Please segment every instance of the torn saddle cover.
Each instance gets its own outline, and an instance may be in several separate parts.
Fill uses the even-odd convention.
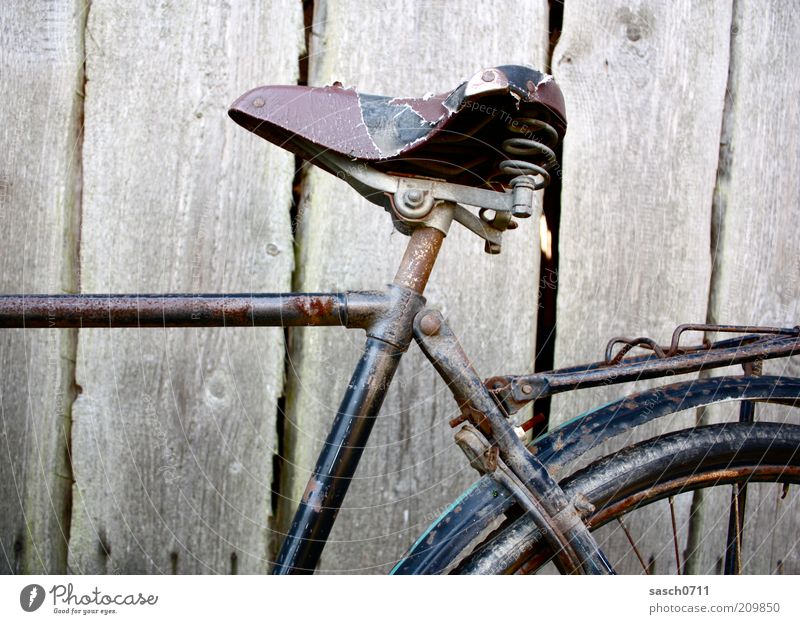
[[[560,141],[566,130],[566,117],[562,93],[550,76],[525,66],[507,65],[480,71],[449,93],[415,98],[370,95],[339,86],[311,87],[294,85],[260,87],[246,93],[234,102],[229,112],[232,119],[248,130],[336,174],[335,159],[325,158],[331,154],[363,162],[385,173],[439,179],[469,186],[492,186],[505,180],[497,179],[499,163],[514,156],[503,150],[503,142],[526,131],[523,119],[537,119],[553,127]]]

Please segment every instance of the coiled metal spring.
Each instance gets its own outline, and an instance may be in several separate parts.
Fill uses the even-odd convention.
[[[536,191],[546,187],[551,181],[549,170],[556,166],[557,158],[553,149],[558,142],[559,138],[557,131],[548,123],[542,120],[529,117],[519,117],[512,120],[507,126],[509,132],[520,135],[511,137],[502,142],[501,148],[505,153],[516,158],[511,158],[501,161],[498,166],[499,174],[511,176],[528,176],[534,178],[534,187]],[[542,138],[533,138],[535,135]]]

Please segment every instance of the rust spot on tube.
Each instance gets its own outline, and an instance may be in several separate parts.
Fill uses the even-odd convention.
[[[310,325],[318,324],[332,313],[334,308],[334,301],[332,297],[326,296],[321,296],[317,297],[309,297],[297,298],[292,301],[293,307],[302,317],[306,319]]]

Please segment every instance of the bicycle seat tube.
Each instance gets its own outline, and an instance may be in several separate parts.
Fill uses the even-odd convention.
[[[363,353],[353,373],[333,424],[294,516],[293,522],[280,551],[272,574],[313,573],[353,476],[401,357],[412,341],[414,316],[426,303],[422,294],[427,283],[445,235],[438,228],[420,227],[413,231],[399,268],[390,289],[390,302],[385,311],[367,330],[367,338]]]

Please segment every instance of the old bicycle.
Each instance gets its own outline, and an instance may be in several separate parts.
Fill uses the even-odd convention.
[[[241,126],[346,180],[356,191],[388,212],[397,230],[409,237],[407,249],[391,285],[386,290],[361,292],[215,295],[8,295],[0,297],[0,327],[73,327],[342,326],[366,331],[366,344],[275,565],[275,573],[312,572],[316,566],[402,355],[415,341],[445,381],[461,411],[453,423],[457,442],[481,477],[415,543],[393,569],[395,573],[469,573],[532,572],[551,559],[563,573],[612,573],[613,566],[592,535],[592,530],[636,508],[694,489],[718,486],[732,487],[725,571],[739,572],[748,482],[796,483],[800,472],[800,426],[755,421],[755,404],[770,403],[790,408],[798,403],[800,379],[761,375],[762,360],[792,356],[800,347],[800,328],[688,325],[677,328],[668,347],[648,338],[613,338],[601,362],[543,373],[481,377],[445,319],[422,296],[449,228],[463,226],[483,241],[487,253],[500,253],[503,235],[516,227],[516,220],[535,216],[534,194],[546,186],[557,163],[554,149],[567,131],[562,93],[551,77],[520,65],[484,69],[449,93],[425,98],[398,98],[368,95],[340,87],[269,86],[250,91],[234,103],[229,114]],[[744,375],[701,378],[647,390],[594,410],[530,442],[525,438],[531,422],[516,423],[515,416],[532,401],[575,389],[696,372],[735,364],[744,365]],[[571,474],[561,474],[571,461],[625,431],[666,415],[726,401],[741,403],[737,422],[692,428],[633,445]],[[688,346],[683,335],[689,332],[733,332],[737,337]]]

